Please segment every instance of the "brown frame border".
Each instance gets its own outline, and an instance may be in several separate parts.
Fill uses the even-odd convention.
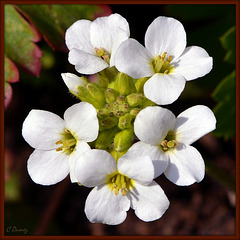
[[[0,59],[0,80],[1,78],[0,91],[1,110],[0,119],[0,128],[1,132],[0,137],[1,147],[0,160],[1,158],[0,167],[0,190],[1,188],[0,197],[0,240],[10,240],[15,239],[30,240],[52,239],[61,240],[70,239],[74,240],[81,239],[147,239],[151,240],[160,239],[171,239],[169,240],[178,239],[191,240],[210,239],[223,240],[227,239],[232,240],[240,240],[240,201],[239,197],[240,191],[239,184],[240,186],[239,172],[240,168],[239,149],[239,139],[240,135],[239,122],[239,87],[240,89],[239,80],[240,82],[239,75],[240,68],[239,61],[239,42],[240,44],[239,33],[240,26],[239,22],[240,0],[222,0],[218,1],[212,0],[200,0],[196,1],[186,0],[163,0],[165,1],[157,0],[115,0],[111,1],[107,0],[82,0],[69,0],[71,1],[63,0],[22,0],[0,0],[0,25],[1,29],[0,46],[0,50],[1,54]],[[236,231],[236,235],[232,236],[4,236],[4,33],[4,9],[4,4],[20,4],[49,4],[47,3],[55,4],[232,4],[236,5],[236,161]]]

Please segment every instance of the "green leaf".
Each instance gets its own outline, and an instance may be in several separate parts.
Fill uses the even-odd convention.
[[[93,20],[95,17],[100,16],[109,15],[112,11],[105,5],[91,5],[79,4],[75,5],[57,4],[50,5],[50,4],[25,4],[21,5],[17,5],[20,9],[24,11],[31,19],[37,28],[42,34],[44,38],[52,48],[57,50],[66,51],[65,41],[64,36],[65,36],[65,32],[74,22],[78,20],[83,19]]]
[[[41,64],[39,59],[42,55],[41,51],[38,46],[34,42],[40,41],[40,36],[37,31],[32,27],[14,7],[13,5],[7,5],[4,5],[5,17],[5,27],[4,25],[5,33],[5,37],[4,41],[5,45],[5,53],[9,59],[11,59],[17,66],[23,70],[36,76],[38,76],[41,68]]]
[[[220,36],[220,41],[222,45],[227,51],[226,56],[225,54],[224,61],[225,61],[232,64],[235,64],[236,52],[236,27],[234,26],[228,30],[221,38]]]
[[[10,83],[17,82],[19,79],[19,74],[18,70],[16,66],[10,59],[5,56],[4,59],[4,104],[5,108],[7,107],[11,100],[12,96],[12,88],[10,84]]]
[[[215,114],[217,121],[217,127],[215,131],[214,132],[215,135],[219,137],[223,137],[227,140],[235,134],[235,118],[236,114],[235,93],[235,89],[236,85],[235,80],[236,75],[234,70],[230,75],[226,76],[219,84],[216,88],[213,93],[213,97],[218,103],[213,110]]]

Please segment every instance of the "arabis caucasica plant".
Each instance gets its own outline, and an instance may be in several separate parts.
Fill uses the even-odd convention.
[[[28,159],[27,169],[33,181],[39,184],[48,185],[57,183],[65,178],[69,173],[71,182],[87,187],[93,188],[86,200],[85,211],[88,221],[114,225],[122,223],[127,216],[127,211],[132,208],[138,218],[144,221],[151,221],[160,219],[169,206],[169,201],[163,190],[154,179],[163,174],[172,182],[177,185],[190,185],[203,179],[205,171],[204,160],[196,148],[190,145],[216,128],[216,120],[213,113],[208,107],[201,105],[191,107],[184,111],[176,117],[171,111],[158,105],[169,104],[177,100],[184,88],[186,82],[203,76],[212,69],[212,59],[203,48],[194,46],[186,48],[186,34],[182,24],[173,18],[159,17],[154,20],[148,28],[145,37],[145,47],[130,37],[128,22],[118,14],[113,14],[107,17],[100,17],[92,22],[87,20],[80,20],[74,23],[66,32],[66,44],[69,50],[69,62],[74,65],[77,71],[85,76],[78,76],[72,73],[62,73],[61,76],[69,91],[80,102],[70,107],[65,111],[63,119],[52,113],[40,110],[32,110],[26,118],[23,124],[22,134],[26,141],[35,149]]]

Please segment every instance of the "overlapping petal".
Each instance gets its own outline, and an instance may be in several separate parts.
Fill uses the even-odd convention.
[[[34,182],[43,185],[50,185],[55,184],[63,180],[69,173],[69,168],[68,159],[64,153],[62,152],[58,152],[55,150],[44,151],[34,150],[34,151],[30,156],[27,163],[27,169],[30,176]]]
[[[119,46],[119,47],[115,55],[115,65],[118,70],[132,77],[133,78],[139,78],[151,76],[155,73],[154,72],[151,65],[152,57],[148,50],[137,41],[134,39],[129,39],[125,41]]]
[[[145,37],[145,45],[146,47],[151,53],[154,57],[160,55],[161,55],[165,52],[173,57],[173,61],[181,55],[184,50],[186,46],[186,33],[182,24],[177,20],[172,18],[164,17],[158,17],[150,24],[146,32]]]
[[[94,47],[101,48],[101,47],[109,53],[112,53],[112,47],[114,43],[118,38],[118,36],[122,34],[121,31],[126,34],[126,38],[128,38],[130,34],[129,26],[128,23],[125,18],[118,14],[111,14],[110,16],[100,17],[93,21],[91,25],[90,32],[90,36],[91,42]],[[120,34],[119,32],[120,29]]]
[[[88,53],[94,55],[96,54],[94,48],[91,43],[90,40],[90,27],[92,23],[91,21],[87,20],[78,20],[69,27],[66,32],[65,37],[66,44],[69,50],[76,49],[81,50],[86,53]]]
[[[134,125],[134,131],[137,137],[142,141],[148,144],[153,145],[155,146],[160,145],[161,142],[165,137],[169,131],[174,129],[176,119],[174,114],[170,111],[166,109],[159,107],[148,107],[140,111],[135,120]]]
[[[183,54],[179,57],[173,65],[175,65],[175,73],[177,73],[183,76],[184,76],[187,81],[202,77],[210,72],[212,68],[213,63],[213,59],[209,55],[203,48],[195,46],[191,46],[193,47],[188,47],[184,50]]]
[[[102,70],[109,66],[104,60],[99,57],[95,55],[90,54],[78,49],[73,49],[69,52],[69,56],[68,59],[71,64],[75,65],[75,69],[80,73],[87,74],[94,74],[101,71]]]
[[[94,107],[90,104],[86,102],[82,102],[75,104],[67,109],[64,114],[64,118],[66,123],[66,128],[78,139],[82,140],[86,142],[90,142],[95,140],[97,138],[98,134],[99,125],[98,124],[97,113]]]
[[[178,99],[178,98],[182,92],[185,86],[186,81],[184,77],[181,75],[176,73],[170,74],[166,74],[156,73],[145,83],[144,88],[144,92],[146,97],[152,101],[160,105],[164,105],[173,103],[174,101]]]
[[[116,225],[122,223],[125,219],[127,215],[126,211],[128,211],[130,207],[130,203],[129,199],[125,196],[123,197],[121,194],[115,195],[110,189],[107,185],[101,185],[97,187],[96,187],[91,191],[86,200],[85,209],[85,211],[86,215],[90,222],[94,223],[99,222],[106,224],[112,225]]]
[[[183,143],[187,144],[191,144],[203,136],[212,131],[216,128],[216,119],[213,113],[208,107],[201,105],[197,105],[186,110],[177,116],[176,123],[174,130],[176,131],[176,140]]]
[[[153,164],[149,156],[145,155],[141,155],[136,151],[128,151],[128,152],[118,159],[117,167],[119,172],[124,175],[131,179],[132,179],[144,185],[147,185],[151,183],[153,179],[154,175],[154,169]]]
[[[47,111],[39,110],[31,110],[27,117],[26,118],[23,123],[22,132],[24,139],[28,142],[31,147],[41,150],[47,150],[56,149],[57,147],[56,142],[61,139],[61,134],[64,132],[65,126],[64,120],[55,114],[52,113]]]
[[[78,181],[75,175],[75,166],[76,162],[80,157],[83,153],[91,149],[90,148],[90,147],[86,142],[82,141],[77,141],[74,151],[69,155],[69,160],[68,158],[70,169],[70,178],[71,182],[78,182]]]
[[[170,203],[164,192],[160,186],[154,181],[152,183],[147,186],[144,186],[140,184],[136,183],[135,182],[134,188],[135,189],[131,191],[130,197],[131,195],[131,206],[135,211],[135,215],[136,213],[137,217],[146,222],[155,220],[160,218],[165,212],[168,208]]]
[[[182,186],[187,186],[192,184],[196,182],[200,182],[204,177],[205,171],[205,165],[201,155],[196,148],[193,147],[188,145],[180,144],[173,150],[168,152],[170,160],[167,170],[164,173],[165,175],[169,180],[177,185]]]
[[[107,152],[103,150],[100,150],[95,149],[84,152],[78,159],[77,159],[75,167],[75,175],[78,181],[79,182],[85,186],[90,187],[92,187],[100,185],[105,183],[107,179],[108,176],[111,175],[117,171],[117,167],[115,159]]]
[[[145,156],[145,155],[149,156],[152,161],[154,168],[154,178],[155,178],[162,174],[166,169],[168,165],[169,158],[167,154],[164,153],[159,146],[153,146],[140,141],[131,146],[128,151],[129,152],[133,151],[139,153],[136,155]]]

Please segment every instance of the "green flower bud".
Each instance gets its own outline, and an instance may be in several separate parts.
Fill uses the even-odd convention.
[[[137,92],[133,79],[134,78],[132,78],[126,74],[120,72],[117,76],[115,82],[114,86],[114,90],[116,91],[121,95],[129,95],[129,94]]]
[[[134,138],[134,133],[132,125],[131,127],[123,130],[117,133],[114,138],[114,150],[116,150],[118,152],[122,152],[127,150],[132,144],[132,142]]]
[[[119,132],[118,126],[114,128],[108,129],[103,131],[99,133],[98,138],[96,140],[95,144],[95,148],[100,149],[106,149],[113,143],[113,139],[116,133]]]
[[[131,107],[135,107],[141,105],[143,101],[144,95],[141,93],[133,93],[129,95],[126,98],[128,103]]]
[[[106,88],[105,94],[105,98],[107,103],[112,103],[116,101],[116,98],[117,94],[113,89],[109,88],[107,90]]]
[[[110,129],[118,125],[118,119],[115,117],[109,117],[99,120],[100,130],[101,131],[108,129]]]
[[[129,128],[131,126],[131,122],[133,118],[133,117],[130,113],[126,113],[125,115],[120,117],[119,120],[118,127],[123,130],[124,129]]]
[[[142,110],[138,108],[134,108],[130,110],[130,114],[135,118],[137,115],[137,114]]]

